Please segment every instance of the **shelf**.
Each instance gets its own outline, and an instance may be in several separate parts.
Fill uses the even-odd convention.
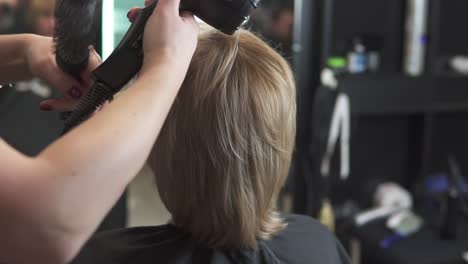
[[[468,111],[468,77],[420,77],[414,78],[401,75],[363,75],[361,76],[349,76],[343,77],[339,80],[340,84],[339,89],[349,95],[351,100],[352,112],[356,114],[377,115],[405,115],[429,113],[436,113]]]

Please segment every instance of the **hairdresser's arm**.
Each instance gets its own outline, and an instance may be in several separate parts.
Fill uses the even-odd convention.
[[[17,35],[6,35],[0,36],[0,57],[3,59],[0,61],[0,65],[8,64],[15,61],[22,56],[26,47],[28,43],[28,36],[30,35],[24,34],[19,34]]]
[[[24,34],[20,34],[18,35],[10,35],[0,36],[0,83],[8,83],[17,81],[30,79],[33,77],[31,72],[27,64],[25,56],[27,50],[34,35]]]
[[[147,158],[185,75],[196,45],[198,27],[192,16],[186,15],[180,18],[178,8],[180,0],[160,0],[156,11],[157,15],[152,17],[147,25],[144,43],[145,61],[140,77],[127,91],[85,123],[54,143],[38,156],[33,158],[23,156],[4,143],[0,142],[0,235],[0,262],[13,263],[65,263],[74,257],[121,194],[126,186],[141,168]]]

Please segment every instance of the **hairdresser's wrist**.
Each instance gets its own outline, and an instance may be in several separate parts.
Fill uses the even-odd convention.
[[[170,52],[160,52],[158,56],[146,56],[143,63],[143,66],[140,72],[140,75],[149,74],[153,73],[162,69],[174,76],[178,76],[183,80],[185,76],[190,62],[185,62]]]
[[[16,39],[15,43],[16,43],[15,53],[13,57],[16,62],[21,61],[22,61],[26,62],[28,50],[31,45],[32,41],[33,43],[34,35],[32,34],[18,34],[17,36],[16,34]]]
[[[160,60],[157,62],[149,64],[145,64],[140,72],[138,79],[144,83],[148,84],[147,87],[151,89],[156,89],[158,90],[163,89],[176,90],[178,91],[184,80],[186,74],[186,70],[181,70],[182,67],[181,64],[173,60]]]

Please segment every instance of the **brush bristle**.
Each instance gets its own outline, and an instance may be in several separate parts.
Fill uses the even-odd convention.
[[[99,16],[101,7],[100,0],[59,0],[56,4],[55,16],[56,24],[54,36],[54,40],[56,44],[56,54],[57,62],[62,69],[66,72],[72,74],[75,78],[79,79],[80,74],[87,66],[89,55],[89,46],[94,44],[96,39],[99,25]]]

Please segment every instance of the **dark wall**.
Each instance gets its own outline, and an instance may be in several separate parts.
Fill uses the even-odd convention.
[[[418,147],[411,143],[411,118],[403,117],[384,118],[380,117],[362,117],[353,119],[353,124],[351,146],[351,174],[349,180],[344,182],[339,180],[337,176],[337,170],[335,170],[335,183],[332,192],[335,202],[342,202],[350,198],[361,201],[366,200],[366,197],[362,197],[362,191],[371,183],[375,180],[379,179],[398,182],[403,184],[407,184],[407,180],[410,175],[409,169],[412,159],[410,147]]]
[[[440,33],[440,38],[435,39],[434,41],[438,42],[438,54],[445,55],[468,54],[468,35],[464,32],[468,27],[468,19],[467,12],[468,4],[466,0],[433,0],[434,5],[438,5],[440,12],[440,22],[435,25],[438,29]]]
[[[430,155],[430,168],[431,172],[448,171],[448,163],[447,159],[449,155],[454,155],[459,162],[463,174],[468,177],[468,112],[459,112],[461,113],[443,114],[436,115],[434,122],[434,126],[433,143]]]
[[[29,91],[20,92],[13,88],[9,89],[0,89],[0,137],[10,144],[18,150],[28,155],[35,155],[37,154],[60,135],[62,124],[58,113],[39,111],[39,103],[44,99]]]
[[[315,188],[318,184],[314,175],[312,164],[312,158],[309,154],[309,147],[312,141],[312,113],[314,96],[319,83],[319,79],[321,48],[321,35],[323,0],[295,0],[295,21],[293,45],[292,49],[293,51],[294,69],[297,86],[297,102],[298,106],[297,121],[297,131],[296,146],[292,164],[291,177],[293,179],[294,197],[294,212],[298,213],[315,215],[320,193],[315,192]]]

